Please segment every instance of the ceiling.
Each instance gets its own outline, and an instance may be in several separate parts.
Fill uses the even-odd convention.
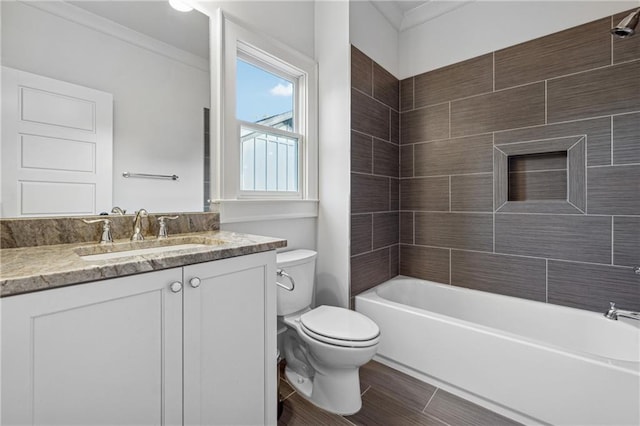
[[[179,12],[173,9],[167,1],[110,1],[101,0],[97,1],[68,1],[68,3],[133,30],[203,58],[209,58],[209,20],[207,16],[195,10],[188,12]]]
[[[138,0],[132,1],[100,0],[92,1],[81,0],[67,2],[71,4],[136,31],[204,58],[208,58],[209,20],[207,16],[197,11],[185,12],[179,12],[170,7],[167,1],[160,1]],[[370,0],[374,6],[391,24],[396,30],[400,32],[421,24],[477,0]]]
[[[421,24],[451,11],[464,6],[477,0],[424,0],[420,1],[406,0],[371,0],[371,2],[376,8],[391,24],[396,30],[400,32]]]

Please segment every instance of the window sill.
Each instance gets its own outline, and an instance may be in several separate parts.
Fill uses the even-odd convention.
[[[257,200],[253,199],[239,200],[230,199],[232,200],[218,200],[211,203],[211,211],[220,211],[220,223],[229,223],[261,221],[302,218],[313,218],[318,216],[318,200],[267,200],[263,199]]]

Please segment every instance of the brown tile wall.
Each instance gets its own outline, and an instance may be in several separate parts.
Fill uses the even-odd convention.
[[[352,46],[351,57],[351,277],[350,297],[398,275],[400,226],[399,208],[400,146],[400,81],[356,48]],[[414,90],[403,86],[402,90]]]
[[[378,238],[387,244],[393,236],[399,237],[400,274],[429,279],[453,285],[603,312],[610,300],[627,309],[640,310],[640,278],[631,267],[640,265],[640,37],[624,40],[612,39],[608,31],[626,12],[403,80],[399,84],[400,131],[399,164],[400,190],[399,231]],[[577,200],[580,208],[573,208],[556,189],[563,188],[568,175],[565,161],[549,156],[543,161],[521,161],[516,167],[531,178],[527,184],[535,194],[525,203],[509,203],[509,209],[501,209],[495,193],[501,186],[494,181],[494,146],[532,141],[546,152],[562,151],[568,140],[585,141],[581,179],[586,188]],[[369,213],[385,207],[376,198],[385,196],[382,182],[380,189],[370,190]],[[375,237],[354,240],[375,252]],[[385,258],[366,261],[367,274],[374,275],[373,268]],[[377,127],[368,133],[374,151]],[[358,145],[354,143],[354,164],[360,164]],[[379,281],[374,279],[366,285],[357,284],[354,289],[363,289]],[[354,206],[360,206],[358,191],[354,193]],[[535,197],[543,199],[537,207],[532,207]],[[517,152],[517,145],[511,145],[507,152]],[[383,128],[386,123],[381,117],[376,123]],[[386,149],[386,159],[396,151]]]
[[[357,216],[352,231],[352,296],[386,279],[398,269],[401,274],[507,295],[603,312],[609,300],[626,309],[640,310],[640,276],[633,272],[633,266],[640,266],[640,38],[612,39],[607,30],[625,16],[626,12],[399,81],[399,102],[393,102],[387,89],[376,99],[378,65],[364,66],[363,54],[354,48],[352,118],[362,122],[353,123],[352,148],[353,175],[352,192],[353,217]],[[565,180],[569,174],[551,155],[544,160],[516,164],[520,171],[537,178],[526,183],[539,199],[535,213],[525,204],[512,203],[502,210],[494,192],[503,185],[494,183],[494,146],[527,142],[544,148],[543,152],[563,151],[568,139],[586,142],[581,179],[587,187],[577,199],[579,209],[556,197],[554,179]],[[385,140],[387,123],[393,127],[393,119],[386,120],[383,105],[390,110],[389,118],[399,109],[399,146],[379,148],[376,167],[376,139]],[[386,266],[392,255],[375,246],[392,243],[394,237],[399,243],[399,265]],[[391,195],[395,177],[399,177],[399,210],[385,199]],[[398,217],[398,228],[390,227],[390,221]],[[397,164],[392,164],[394,153],[398,154]],[[518,152],[515,144],[509,152]]]

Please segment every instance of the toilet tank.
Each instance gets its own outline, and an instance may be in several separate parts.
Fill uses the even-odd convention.
[[[277,268],[282,270],[292,277],[295,283],[295,287],[293,291],[289,291],[277,285],[277,316],[287,315],[298,311],[310,306],[312,302],[314,289],[315,267],[317,253],[312,250],[299,249],[285,252],[277,253]],[[278,276],[277,280],[286,286],[291,288],[291,283],[286,277]]]

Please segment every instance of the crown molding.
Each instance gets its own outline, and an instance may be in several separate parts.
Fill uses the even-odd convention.
[[[38,2],[20,1],[21,4],[41,10],[66,20],[110,36],[168,58],[209,73],[209,61],[206,59],[141,33],[102,17],[70,4],[63,1],[46,1]]]
[[[422,24],[473,2],[477,0],[426,0],[423,4],[413,8],[404,12],[398,4],[398,0],[393,1],[385,0],[369,0],[372,4],[398,32],[402,32],[406,30]]]
[[[402,20],[399,30],[401,32],[422,24],[450,12],[475,2],[476,0],[443,1],[437,1],[431,0],[421,5],[406,12]]]

